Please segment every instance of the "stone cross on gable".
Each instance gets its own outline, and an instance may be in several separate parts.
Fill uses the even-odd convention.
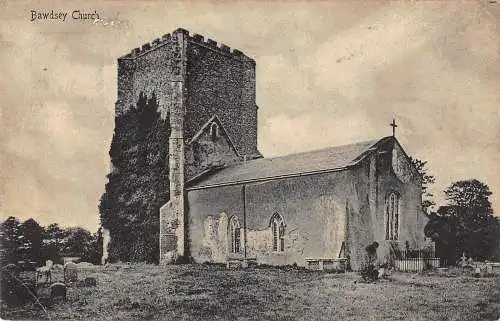
[[[394,118],[392,122],[393,123],[388,124],[392,127],[393,137],[395,137],[395,130],[397,126]]]

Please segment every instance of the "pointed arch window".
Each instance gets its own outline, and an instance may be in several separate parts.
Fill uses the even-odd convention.
[[[400,211],[400,197],[398,193],[394,192],[390,192],[386,199],[386,213],[385,217],[386,233],[386,240],[398,240],[399,233]]]
[[[239,253],[241,249],[241,230],[238,218],[236,216],[232,216],[229,223],[230,246],[230,252],[233,253]]]
[[[285,226],[284,221],[282,217],[279,213],[275,213],[271,218],[270,223],[272,234],[272,245],[273,251],[278,252],[283,252],[284,250],[284,242]]]

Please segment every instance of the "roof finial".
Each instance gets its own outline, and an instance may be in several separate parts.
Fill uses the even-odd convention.
[[[388,124],[392,127],[393,137],[395,137],[395,130],[397,126],[394,118],[392,122],[393,123]]]

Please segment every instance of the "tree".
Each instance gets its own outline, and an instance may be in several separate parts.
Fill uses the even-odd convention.
[[[449,207],[441,206],[437,212],[432,212],[428,215],[429,219],[424,229],[424,232],[426,236],[432,239],[436,247],[436,256],[447,262],[453,264],[461,254],[459,249],[457,246],[458,235],[457,234],[456,221],[449,212]]]
[[[431,215],[425,230],[427,236],[432,237],[436,242],[438,248],[451,260],[455,260],[463,253],[478,260],[483,260],[492,257],[494,250],[498,244],[499,236],[498,220],[493,215],[493,211],[489,198],[492,194],[487,185],[475,179],[455,182],[446,189],[445,193],[448,205],[440,207],[437,212]]]
[[[36,220],[31,218],[22,223],[21,228],[22,233],[24,238],[24,247],[26,251],[26,258],[24,258],[41,264],[44,260],[42,253],[42,238],[44,234],[44,229],[39,224]]]
[[[101,258],[103,254],[102,247],[103,240],[102,235],[102,231],[100,227],[97,232],[98,233],[93,233],[90,240],[87,252],[83,254],[82,259],[84,261],[89,262],[95,264],[101,264]]]
[[[45,228],[41,226],[33,219],[29,219],[22,223],[14,217],[10,217],[0,224],[1,260],[2,266],[11,263],[16,263],[21,260],[43,264],[48,258],[54,262],[60,262],[63,254],[81,256],[83,260],[99,264],[102,253],[102,237],[100,232],[93,234],[84,228],[74,227],[65,229],[60,227],[57,223],[50,224]]]
[[[410,159],[420,175],[422,179],[422,187],[421,191],[422,197],[422,208],[426,214],[428,213],[432,206],[436,205],[433,199],[433,194],[428,191],[429,186],[435,183],[435,177],[429,174],[426,166],[428,161],[423,161],[419,159],[410,157]]]
[[[23,239],[21,227],[21,222],[16,218],[10,215],[5,221],[1,223],[0,228],[0,243],[1,247],[0,249],[1,253],[0,258],[0,264],[3,266],[9,263],[16,263],[20,259],[18,253],[19,248],[23,245]]]
[[[82,256],[90,251],[92,241],[92,234],[87,230],[83,228],[79,227],[72,227],[67,229],[67,239],[64,249],[63,247],[63,251],[66,255],[75,256]]]
[[[45,229],[44,239],[52,243],[52,242],[59,245],[59,244],[64,243],[65,238],[66,238],[68,233],[56,223],[55,223],[48,225]]]
[[[454,183],[444,192],[452,210],[452,215],[457,221],[458,246],[462,250],[469,256],[479,259],[487,259],[492,253],[498,237],[495,226],[496,220],[493,216],[493,211],[491,203],[489,199],[492,193],[487,185],[475,179],[459,181]]]
[[[61,255],[66,244],[67,240],[68,232],[62,228],[56,223],[54,223],[47,226],[44,230],[43,241],[43,248],[42,252],[45,259],[49,259],[57,263],[61,262]]]
[[[470,210],[470,214],[477,215],[484,217],[491,216],[493,212],[489,197],[492,193],[487,185],[475,179],[470,180],[457,181],[449,187],[444,192],[449,203],[449,205],[457,206],[461,208]]]

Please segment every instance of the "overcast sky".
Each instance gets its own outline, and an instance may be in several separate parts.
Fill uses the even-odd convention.
[[[500,176],[498,170],[500,162],[500,24],[500,1],[467,1],[417,2],[336,1],[324,2],[247,2],[210,4],[207,0],[187,3],[169,2],[79,2],[0,2],[1,167],[0,171],[1,219],[11,215],[24,219],[32,217],[44,225],[55,222],[65,226],[80,225],[95,231],[99,223],[97,205],[104,188],[109,161],[107,154],[112,136],[116,93],[116,59],[134,48],[181,27],[239,49],[257,61],[257,102],[259,106],[259,149],[266,156],[276,156],[391,135],[389,123],[394,117],[399,124],[396,136],[409,154],[428,161],[429,169],[437,178],[433,190],[441,203],[442,192],[452,181],[476,178],[491,186],[496,215],[500,214]],[[31,10],[43,12],[69,12],[66,21],[31,21]],[[95,12],[108,24],[70,19],[72,10]]]

